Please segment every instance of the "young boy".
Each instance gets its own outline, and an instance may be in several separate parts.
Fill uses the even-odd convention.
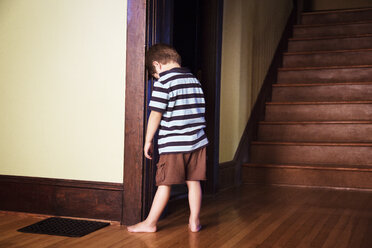
[[[157,165],[156,182],[158,188],[154,198],[150,212],[146,220],[127,228],[129,232],[156,232],[157,228],[156,224],[168,201],[172,185],[186,183],[188,188],[188,197],[190,210],[189,229],[193,232],[198,232],[201,228],[199,218],[202,196],[200,181],[206,179],[206,148],[208,140],[204,132],[206,125],[204,116],[205,110],[205,100],[199,81],[185,68],[181,68],[181,56],[171,47],[164,44],[156,44],[150,48],[146,54],[146,67],[151,75],[157,79],[154,84],[151,100],[149,104],[151,111],[148,123],[144,148],[145,158],[152,159],[152,140],[159,126],[158,146],[160,157]]]

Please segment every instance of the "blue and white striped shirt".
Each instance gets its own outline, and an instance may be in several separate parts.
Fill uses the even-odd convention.
[[[159,74],[160,78],[155,81],[149,107],[152,111],[156,111],[162,113],[162,118],[160,123],[158,141],[159,154],[176,153],[188,153],[208,145],[208,140],[203,129],[206,127],[205,115],[205,101],[203,92],[200,83],[187,68],[174,68],[172,69]]]

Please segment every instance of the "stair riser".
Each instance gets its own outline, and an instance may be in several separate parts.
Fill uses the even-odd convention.
[[[336,121],[368,120],[372,120],[372,104],[336,104],[332,105],[266,105],[266,113],[265,117],[266,121],[331,121],[329,120]]]
[[[303,27],[300,26],[294,27],[293,34],[293,38],[297,38],[318,37],[348,35],[354,35],[367,34],[372,33],[372,23],[361,23],[359,24],[337,25],[325,26]]]
[[[271,141],[294,142],[365,142],[372,142],[372,124],[307,124],[303,125],[299,124],[278,125],[278,124],[273,125],[263,124],[259,126],[258,140],[263,141]]]
[[[273,87],[272,100],[274,102],[299,102],[303,101],[307,102],[316,101],[355,101],[372,100],[372,85],[364,85],[341,85],[319,86],[310,86],[292,87],[288,86],[284,87]]]
[[[333,13],[315,14],[306,14],[302,15],[301,22],[301,24],[324,24],[335,23],[354,22],[372,20],[372,10],[364,10],[366,11],[344,12]]]
[[[309,67],[334,66],[365,65],[372,65],[372,51],[357,51],[359,52],[327,53],[313,54],[291,55],[285,55],[283,61],[283,67]]]
[[[293,40],[289,41],[288,47],[288,51],[292,52],[311,51],[330,51],[334,50],[357,49],[367,49],[372,48],[372,37],[359,37],[355,38],[351,38],[329,39],[305,40]]]
[[[272,185],[274,184],[285,185],[311,186],[328,187],[356,188],[365,189],[372,189],[372,173],[368,172],[339,171],[333,170],[315,170],[299,169],[277,168],[243,167],[242,172],[242,179],[243,183],[248,183]]]
[[[343,68],[341,69],[329,69],[307,70],[291,70],[287,71],[279,70],[278,73],[278,83],[312,83],[335,82],[367,82],[372,81],[372,68]]]
[[[251,147],[251,163],[272,164],[330,164],[353,165],[372,165],[372,147],[335,146],[314,146],[280,145],[257,145],[253,144]]]

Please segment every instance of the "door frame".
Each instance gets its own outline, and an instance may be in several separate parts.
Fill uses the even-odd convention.
[[[127,0],[127,33],[125,103],[125,119],[123,195],[122,213],[121,224],[130,225],[138,222],[144,219],[147,206],[152,197],[148,192],[144,167],[146,163],[143,153],[146,117],[146,97],[147,83],[145,67],[145,55],[147,40],[147,19],[148,1],[154,0]],[[207,151],[208,162],[207,165],[207,174],[208,180],[204,186],[204,191],[211,194],[216,193],[218,188],[219,126],[219,109],[221,58],[222,28],[222,18],[223,0],[201,0],[201,5],[203,13],[203,23],[202,27],[203,31],[202,55],[202,78],[205,97],[207,101],[206,108],[206,117],[208,125],[206,132],[210,142]]]
[[[144,107],[145,91],[144,79],[145,77],[145,60],[146,28],[146,0],[127,0],[127,32],[126,55],[126,71],[125,94],[125,130],[124,139],[123,198],[121,224],[128,225],[134,224],[142,220],[143,210],[143,190],[142,192],[144,172],[143,171],[145,161],[143,154],[145,111]]]

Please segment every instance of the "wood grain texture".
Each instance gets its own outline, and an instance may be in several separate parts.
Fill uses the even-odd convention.
[[[41,220],[41,217],[5,212],[0,212],[0,247],[36,247],[40,248],[79,247],[101,248],[106,247],[114,248],[119,247],[190,247],[194,248],[203,247],[223,247],[272,248],[283,247],[287,248],[300,247],[327,248],[331,247],[344,248],[367,248],[372,247],[372,192],[367,192],[332,190],[301,188],[245,186],[240,188],[228,190],[219,193],[214,197],[204,197],[201,218],[203,229],[198,233],[192,233],[187,230],[188,208],[187,202],[179,202],[170,208],[168,216],[159,222],[159,232],[147,234],[142,233],[136,234],[127,233],[124,226],[115,224],[92,233],[81,238],[75,238],[19,233],[17,229]]]
[[[124,159],[124,189],[123,197],[124,201],[123,208],[122,223],[127,224],[133,224],[142,220],[143,200],[142,188],[143,186],[143,168],[144,164],[143,149],[145,113],[145,87],[144,83],[145,77],[145,65],[146,23],[146,0],[129,0],[127,8],[127,41],[126,84],[125,107],[125,136]]]
[[[70,216],[120,221],[121,216],[122,194],[122,184],[84,181],[57,179],[28,177],[14,176],[6,176],[0,175],[0,210],[17,211],[63,216]]]

